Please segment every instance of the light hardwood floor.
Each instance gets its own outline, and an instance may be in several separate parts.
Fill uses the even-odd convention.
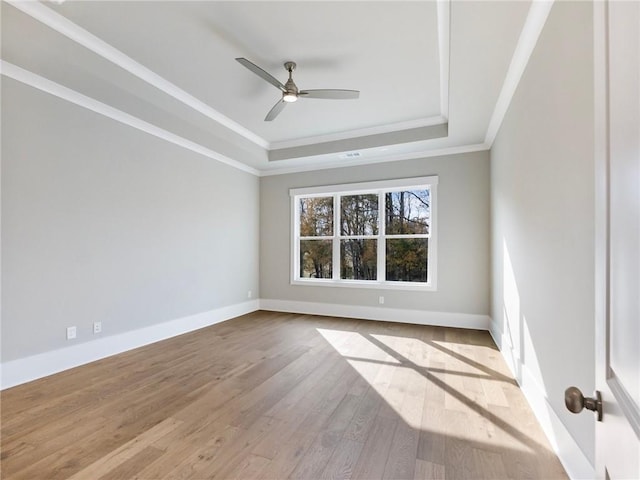
[[[258,312],[1,392],[1,471],[3,479],[187,479],[224,478],[250,479],[319,478],[403,479],[426,478],[469,479],[525,478],[530,479],[567,479],[525,400],[487,332],[265,312]]]

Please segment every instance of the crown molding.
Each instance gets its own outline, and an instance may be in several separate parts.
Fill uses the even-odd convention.
[[[6,61],[0,59],[0,74],[67,101],[159,138],[242,171],[258,176],[260,172],[256,169],[221,154],[183,137],[177,135],[115,108],[24,69]]]
[[[479,144],[472,144],[448,147],[430,150],[422,150],[408,153],[393,155],[386,155],[374,158],[366,157],[357,159],[347,160],[342,159],[324,163],[321,165],[310,165],[296,166],[264,170],[259,173],[261,177],[300,173],[316,171],[328,169],[343,168],[363,165],[410,160],[465,153],[469,153],[489,150],[491,147],[484,143]]]
[[[356,137],[333,141],[269,151],[268,156],[269,162],[274,162],[286,160],[312,157],[319,158],[328,154],[343,154],[347,152],[355,152],[366,151],[374,148],[391,149],[399,145],[444,138],[448,137],[448,123],[429,126]]]
[[[268,151],[280,149],[355,138],[359,136],[393,132],[401,130],[447,123],[449,99],[450,13],[450,0],[437,0],[437,6],[440,82],[440,115],[406,122],[317,136],[285,141],[270,142],[254,133],[190,94],[85,29],[38,1],[4,0],[9,4],[26,14],[123,69],[180,102]]]
[[[523,27],[502,87],[488,126],[484,142],[491,147],[502,124],[518,85],[535,47],[555,0],[533,0]]]
[[[534,0],[529,12],[489,125],[485,142],[430,150],[422,150],[401,154],[387,154],[372,158],[334,159],[320,165],[301,165],[279,168],[256,169],[188,139],[177,135],[122,111],[0,59],[1,74],[142,131],[230,166],[257,176],[268,176],[431,157],[489,150],[505,114],[519,80],[526,65],[554,0]],[[450,17],[451,0],[437,0],[437,8],[440,74],[440,101],[441,115],[404,122],[294,140],[271,143],[256,135],[126,55],[114,47],[37,1],[4,0],[14,7],[125,70],[183,103],[265,149],[310,145],[323,141],[335,141],[365,135],[374,135],[401,131],[412,128],[440,125],[447,122],[449,99]]]
[[[232,120],[130,57],[106,42],[39,2],[33,1],[5,0],[9,4],[61,34],[81,45],[177,100],[263,148],[267,149],[270,145],[267,141],[236,122]]]
[[[370,127],[329,134],[282,141],[271,142],[269,145],[269,150],[275,150],[305,146],[350,139],[365,136],[383,134],[424,127],[439,125],[447,123],[446,119],[440,115],[413,120]]]
[[[439,55],[440,85],[440,111],[438,115],[401,122],[345,131],[329,134],[286,140],[269,142],[268,147],[270,151],[318,144],[350,139],[365,136],[376,135],[444,124],[448,123],[449,107],[450,51],[450,0],[437,0],[438,49]]]
[[[349,160],[340,159],[319,165],[308,165],[265,170],[256,169],[219,153],[183,137],[177,135],[127,113],[15,65],[11,63],[0,59],[0,75],[1,75],[37,89],[131,127],[152,135],[168,142],[250,174],[257,176],[271,176],[361,165],[399,161],[489,150],[490,146],[485,143],[457,146],[431,150],[424,150],[394,155],[385,155],[374,158],[367,157]]]
[[[439,49],[440,85],[440,115],[443,119],[443,123],[448,121],[449,113],[449,95],[450,65],[450,0],[437,0],[438,37]]]

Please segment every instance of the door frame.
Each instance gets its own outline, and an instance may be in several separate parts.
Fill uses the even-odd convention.
[[[595,477],[601,479],[607,478],[605,453],[602,443],[605,438],[605,429],[619,428],[629,435],[628,428],[640,439],[640,417],[636,418],[633,402],[619,383],[611,374],[608,345],[610,338],[610,232],[610,160],[609,61],[609,0],[593,1],[594,51],[594,156],[595,180],[595,256],[595,290],[594,294],[595,304],[595,389],[602,391],[604,415],[603,423],[595,422]]]

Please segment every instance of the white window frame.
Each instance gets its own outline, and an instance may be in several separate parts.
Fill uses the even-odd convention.
[[[290,189],[291,209],[291,285],[298,285],[404,290],[437,291],[437,194],[438,176],[427,176],[380,181]],[[410,235],[415,238],[429,238],[427,282],[386,281],[386,238],[406,238],[406,235],[385,235],[384,194],[393,191],[417,190],[426,188],[430,189],[430,213],[429,234]],[[340,209],[338,200],[342,195],[375,194],[379,195],[378,234],[363,237],[376,239],[378,256],[377,267],[377,280],[359,280],[341,279],[339,266],[340,256],[340,232],[339,213]],[[333,279],[301,278],[299,260],[300,241],[308,237],[300,237],[299,224],[299,198],[330,197],[334,198],[333,203],[334,224],[332,236],[314,236],[315,240],[331,240],[333,249],[332,254]]]

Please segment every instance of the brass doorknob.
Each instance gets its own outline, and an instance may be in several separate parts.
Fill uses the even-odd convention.
[[[574,386],[571,386],[565,390],[565,404],[567,409],[573,413],[580,413],[584,408],[596,412],[598,421],[602,421],[603,412],[601,395],[599,391],[594,392],[595,397],[584,397],[580,389]]]

